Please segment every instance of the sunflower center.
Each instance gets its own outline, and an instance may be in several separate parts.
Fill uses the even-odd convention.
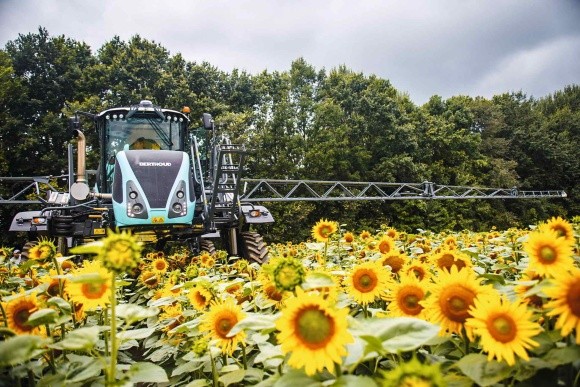
[[[81,286],[81,290],[83,295],[87,298],[92,299],[98,299],[102,297],[103,296],[107,289],[107,285],[104,283],[83,283]]]
[[[423,294],[422,290],[413,286],[409,286],[399,291],[399,305],[401,309],[405,314],[410,315],[416,315],[420,313],[423,308],[419,303],[423,299]]]
[[[576,279],[576,282],[571,285],[567,294],[566,299],[567,303],[570,308],[572,312],[576,317],[580,317],[580,281]]]
[[[507,315],[503,314],[490,319],[487,324],[488,330],[492,337],[496,340],[500,342],[504,343],[512,341],[515,337],[517,332],[517,328],[515,323],[513,319]]]
[[[199,292],[198,291],[195,295],[196,301],[199,303],[197,304],[203,305],[205,304],[207,300],[205,296]]]
[[[312,349],[316,349],[324,347],[329,342],[333,335],[335,328],[333,319],[322,311],[316,308],[304,310],[298,313],[295,322],[296,331],[298,336],[301,338],[305,345]]]
[[[542,246],[539,251],[539,255],[542,261],[549,263],[553,262],[556,258],[556,252],[553,247],[549,246]]]
[[[29,316],[31,314],[28,308],[28,304],[25,307],[16,311],[13,315],[13,320],[16,326],[20,329],[24,331],[29,331],[33,329],[33,327],[32,327],[27,324]]]
[[[332,232],[332,228],[328,226],[325,225],[320,228],[320,235],[325,238],[327,238]]]
[[[376,287],[377,283],[377,278],[376,274],[370,271],[363,270],[359,273],[356,273],[354,279],[354,286],[359,292],[366,293],[372,291]]]
[[[228,339],[227,335],[229,332],[237,322],[236,316],[228,312],[227,315],[224,315],[217,319],[215,326],[215,330],[218,336],[223,339]]]
[[[469,307],[473,304],[473,300],[476,295],[472,290],[460,285],[452,285],[443,290],[440,297],[439,302],[442,313],[449,319],[455,322],[464,323],[466,319],[470,316],[468,312]]]

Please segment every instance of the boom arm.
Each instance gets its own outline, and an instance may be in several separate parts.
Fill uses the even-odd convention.
[[[515,188],[492,188],[440,185],[431,182],[415,183],[356,182],[348,181],[285,180],[259,179],[242,179],[244,186],[244,192],[239,199],[243,202],[279,202],[302,201],[344,201],[367,200],[415,200],[438,199],[512,199],[535,198],[563,198],[568,197],[563,190],[535,190],[525,191]]]

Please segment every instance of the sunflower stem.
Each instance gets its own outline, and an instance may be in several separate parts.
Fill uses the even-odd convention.
[[[241,347],[242,353],[243,369],[246,370],[247,370],[247,359],[245,347],[242,343]]]
[[[466,331],[465,326],[462,326],[462,335],[464,343],[464,354],[467,355],[469,354],[470,348],[470,342]]]
[[[216,367],[215,362],[215,360],[211,352],[211,347],[210,347],[208,352],[209,352],[211,364],[212,372],[212,384],[214,387],[218,387],[219,385],[219,381]]]
[[[110,325],[111,329],[110,333],[111,343],[111,355],[108,384],[111,385],[113,384],[116,378],[117,357],[118,345],[117,341],[117,337],[116,304],[116,277],[114,273],[111,277],[111,320]]]

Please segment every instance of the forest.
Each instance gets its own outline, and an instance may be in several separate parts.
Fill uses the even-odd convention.
[[[300,241],[308,237],[310,231],[307,226],[322,218],[333,219],[355,231],[375,230],[385,224],[410,233],[418,229],[488,231],[495,228],[525,227],[552,216],[572,217],[580,213],[580,159],[577,152],[580,139],[580,85],[570,85],[549,95],[536,98],[517,91],[490,98],[460,95],[445,99],[435,94],[422,106],[416,105],[409,94],[399,90],[387,79],[356,72],[343,65],[327,69],[316,69],[303,58],[295,59],[286,71],[269,71],[253,74],[237,69],[225,72],[206,62],[199,63],[186,60],[178,53],[171,53],[159,43],[135,35],[126,42],[115,36],[97,49],[65,36],[52,36],[41,26],[36,33],[20,34],[0,51],[0,176],[61,175],[67,170],[67,145],[73,139],[66,120],[78,110],[96,113],[111,107],[131,105],[147,98],[160,106],[178,110],[185,105],[191,108],[192,129],[201,125],[200,116],[205,112],[212,113],[219,131],[229,134],[233,143],[244,143],[251,151],[247,158],[244,177],[253,178],[404,182],[432,181],[438,184],[529,189],[563,189],[569,196],[559,199],[363,202],[331,202],[266,203],[277,222],[261,231],[269,242]],[[1,243],[12,244],[15,237],[5,234],[14,213],[23,209],[10,205],[0,206]],[[89,147],[87,154],[90,168],[98,162],[96,135],[88,121],[84,125]]]

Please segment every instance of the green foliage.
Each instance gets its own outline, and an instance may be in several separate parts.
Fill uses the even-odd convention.
[[[482,202],[313,203],[269,205],[278,223],[265,231],[270,241],[303,239],[306,229],[294,227],[301,222],[312,224],[324,216],[361,227],[376,228],[385,223],[412,232],[418,228],[487,230],[496,225],[500,227],[523,226],[552,215],[574,215],[580,212],[580,163],[576,146],[580,141],[580,85],[572,85],[538,101],[519,93],[498,95],[490,99],[455,96],[446,100],[435,95],[424,106],[417,106],[404,94],[395,89],[388,80],[355,72],[343,65],[329,70],[318,70],[301,58],[295,60],[285,72],[264,72],[254,75],[235,69],[228,74],[207,63],[188,62],[179,54],[172,55],[160,44],[135,35],[126,42],[116,36],[93,53],[87,45],[62,36],[53,37],[42,27],[38,32],[20,36],[0,51],[0,175],[59,175],[67,170],[67,144],[71,140],[65,119],[77,110],[96,112],[113,106],[134,104],[143,99],[151,99],[157,104],[176,109],[189,105],[194,128],[199,124],[194,120],[204,112],[212,113],[219,129],[251,150],[246,163],[245,177],[262,178],[404,182],[430,181],[441,184],[530,189],[564,189],[570,198],[558,201]],[[89,146],[87,155],[89,168],[95,168],[98,159],[97,134],[86,129]],[[2,208],[2,226],[7,225],[10,214]]]

